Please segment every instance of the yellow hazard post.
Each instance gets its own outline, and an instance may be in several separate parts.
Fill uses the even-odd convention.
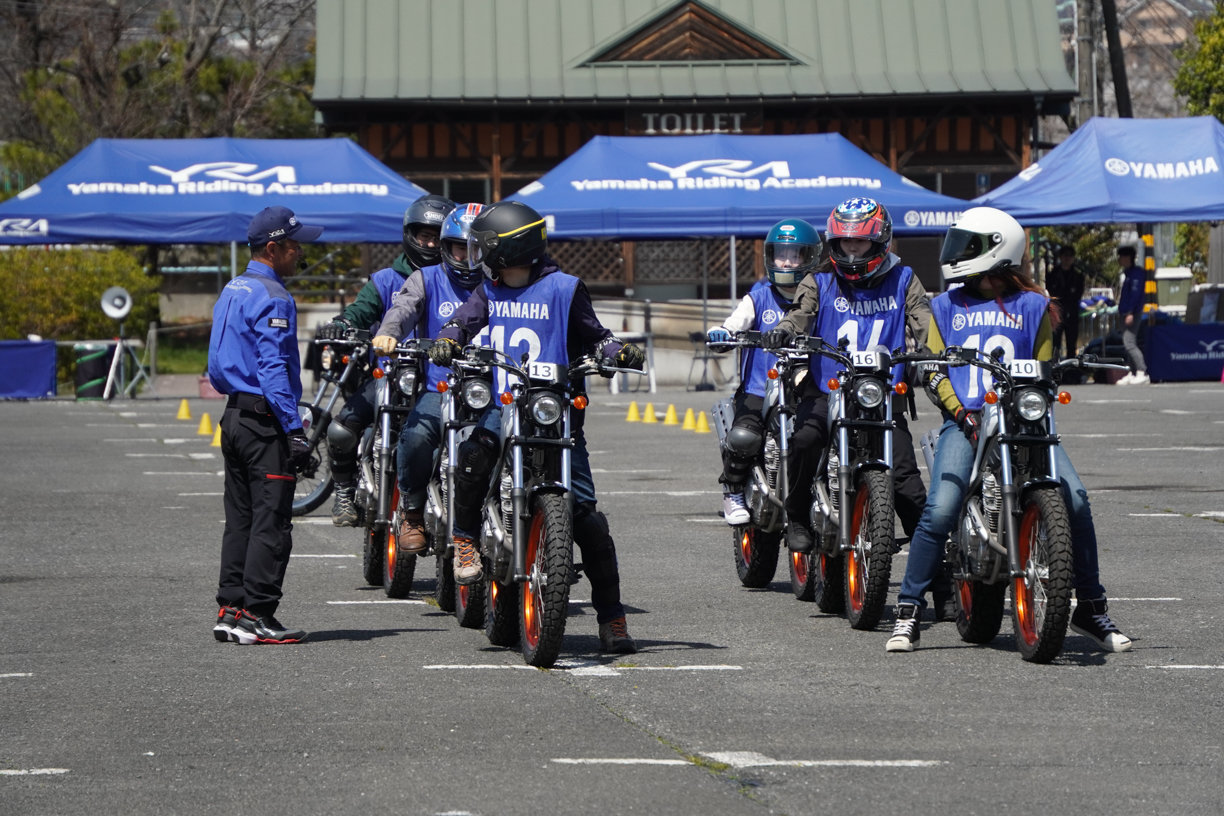
[[[628,422],[638,422],[643,421],[636,401],[631,401],[625,421]]]
[[[197,434],[203,436],[213,436],[213,427],[210,420],[209,414],[206,412],[201,415],[201,417],[198,428]]]
[[[694,412],[692,408],[688,408],[686,411],[682,426],[682,430],[692,431],[696,429],[696,424]]]
[[[213,439],[210,445],[212,447],[221,447],[221,427],[219,421],[214,431]]]
[[[181,400],[176,419],[179,420],[190,420],[192,419],[188,400],[185,398]]]
[[[645,406],[641,421],[645,424],[652,424],[657,423],[657,419],[653,405],[654,404],[648,402]]]
[[[663,425],[675,426],[680,424],[674,404],[669,404],[664,417]]]
[[[703,410],[697,417],[695,432],[698,433],[710,433],[711,431],[706,414]]]

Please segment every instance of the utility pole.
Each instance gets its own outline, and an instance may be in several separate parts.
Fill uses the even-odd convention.
[[[1105,31],[1119,118],[1132,118],[1133,114],[1126,72],[1125,60],[1121,45],[1116,6],[1116,0],[1101,0]]]
[[[1094,30],[1095,8],[1095,0],[1078,0],[1076,22],[1076,44],[1078,99],[1075,123],[1075,128],[1082,125],[1095,114],[1095,73],[1094,69],[1095,53],[1095,34]]]

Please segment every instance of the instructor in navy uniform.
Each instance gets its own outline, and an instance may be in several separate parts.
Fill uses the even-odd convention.
[[[245,643],[298,643],[307,633],[283,626],[275,617],[291,549],[291,513],[295,485],[294,464],[309,455],[309,447],[296,406],[301,396],[296,304],[283,283],[301,264],[301,244],[318,239],[323,227],[302,225],[287,207],[266,207],[252,219],[247,232],[252,258],[243,274],[226,284],[214,309],[207,370],[214,389],[229,396],[220,426],[223,459],[225,520],[217,601],[219,609],[213,631],[217,641]]]

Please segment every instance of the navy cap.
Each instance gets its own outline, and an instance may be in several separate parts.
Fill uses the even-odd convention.
[[[271,241],[278,241],[288,238],[304,243],[316,240],[323,233],[323,227],[304,225],[298,221],[292,210],[282,206],[271,206],[264,209],[254,216],[248,228],[248,245],[252,247],[262,246]]]

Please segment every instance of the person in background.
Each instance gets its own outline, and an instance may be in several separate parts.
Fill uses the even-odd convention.
[[[754,286],[722,324],[707,330],[707,340],[712,344],[729,341],[735,332],[754,330],[764,333],[774,328],[792,304],[798,284],[819,264],[822,244],[818,232],[807,222],[798,218],[781,220],[769,230],[764,245],[764,260],[768,285]],[[744,488],[752,468],[763,448],[765,435],[762,412],[766,390],[768,372],[776,362],[776,356],[760,348],[745,349],[741,359],[740,384],[733,398],[734,420],[722,443],[723,516],[728,525],[745,525],[751,520],[744,498]]]
[[[296,303],[283,284],[301,264],[301,243],[317,240],[323,228],[304,225],[286,207],[274,206],[263,209],[249,222],[248,241],[252,258],[243,274],[225,285],[214,309],[208,356],[208,376],[214,389],[229,396],[220,422],[224,477],[225,526],[222,536],[221,568],[216,598],[219,608],[212,633],[219,642],[278,644],[302,641],[307,632],[282,625],[275,616],[282,596],[282,586],[291,551],[292,510],[295,482],[294,466],[311,452],[297,408],[301,395]]]
[[[440,231],[447,215],[454,209],[456,203],[440,195],[425,195],[413,202],[405,212],[403,222],[403,250],[390,267],[375,272],[360,291],[355,301],[331,322],[320,327],[319,339],[341,339],[348,330],[355,328],[377,332],[396,295],[415,271],[438,263]],[[331,476],[335,486],[332,519],[333,525],[355,527],[359,522],[359,514],[354,499],[356,483],[357,449],[364,430],[374,421],[377,380],[371,379],[350,398],[327,429]]]
[[[956,345],[988,352],[1000,348],[1007,350],[1006,359],[1052,360],[1051,324],[1048,298],[1020,267],[1027,243],[1023,228],[1009,215],[992,207],[975,207],[964,212],[945,236],[940,260],[945,284],[963,284],[936,297],[931,305],[931,323],[926,342],[933,353]],[[898,597],[894,629],[885,646],[888,652],[911,652],[919,645],[922,596],[944,563],[945,544],[961,510],[973,465],[986,387],[971,378],[984,376],[977,367],[962,366],[926,373],[926,391],[943,415],[930,478],[930,493],[910,545],[910,552]],[[1110,619],[1104,587],[1100,583],[1096,534],[1088,494],[1062,445],[1053,447],[1056,472],[1060,475],[1072,531],[1073,583],[1078,602],[1070,623],[1072,629],[1091,638],[1101,649],[1111,652],[1128,651],[1132,643]]]
[[[1135,264],[1136,252],[1132,246],[1120,246],[1117,251],[1117,257],[1121,272],[1121,283],[1118,307],[1118,314],[1121,325],[1123,344],[1131,363],[1131,372],[1116,382],[1121,385],[1146,384],[1150,382],[1144,355],[1138,344],[1138,332],[1143,319],[1146,300],[1146,271]]]
[[[1075,356],[1078,349],[1078,339],[1080,308],[1085,286],[1085,274],[1076,262],[1076,251],[1073,246],[1065,245],[1058,249],[1056,266],[1046,276],[1046,288],[1052,300],[1058,308],[1059,318],[1053,332],[1053,349],[1055,357],[1059,357],[1065,340],[1065,356]]]
[[[564,273],[546,253],[547,237],[544,218],[532,208],[517,201],[502,201],[484,208],[470,226],[468,259],[482,265],[486,280],[443,326],[428,354],[435,365],[444,366],[485,328],[489,328],[489,344],[514,357],[529,351],[534,361],[566,366],[577,356],[590,352],[622,368],[642,369],[645,354],[635,345],[622,343],[599,321],[587,289],[577,277]],[[571,469],[573,509],[573,537],[581,552],[584,571],[590,580],[601,651],[617,653],[636,653],[636,644],[629,634],[621,598],[617,555],[606,516],[597,510],[591,466],[582,426],[584,411],[573,415]],[[455,582],[461,585],[472,585],[483,573],[474,536],[479,533],[480,513],[490,475],[501,450],[501,408],[496,405],[487,410],[470,437],[460,445],[457,456],[453,528]]]

